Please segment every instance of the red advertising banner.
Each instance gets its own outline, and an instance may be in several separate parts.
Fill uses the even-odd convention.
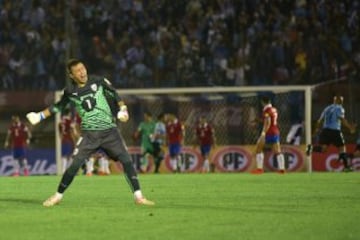
[[[334,172],[338,172],[342,171],[344,167],[343,166],[342,162],[337,159],[339,155],[336,147],[330,146],[325,153],[313,153],[312,155],[312,159],[313,171],[323,171]],[[355,172],[356,171],[360,171],[360,158],[353,158],[352,161],[352,166]],[[348,143],[347,148],[348,153],[352,153],[355,149],[355,145],[353,144],[349,144]]]
[[[211,155],[213,161],[216,167],[216,171],[223,172],[247,172],[252,164],[252,156],[251,152],[248,148],[244,147],[236,146],[223,146],[225,147],[220,147],[215,150],[214,154]]]
[[[211,151],[210,160],[215,164],[215,172],[248,172],[255,168],[255,162],[253,159],[254,145],[249,145],[241,146],[231,145],[229,146],[218,146]],[[304,146],[283,145],[282,148],[285,158],[286,166],[288,172],[294,172],[307,171],[307,167],[304,152]],[[182,148],[181,159],[181,172],[193,173],[194,172],[201,172],[202,164],[202,158],[198,149],[192,147],[186,146]],[[140,147],[129,147],[128,149],[133,161],[135,167],[138,172],[145,173],[152,173],[154,170],[154,163],[152,158],[142,159]],[[265,153],[264,165],[265,171],[272,172],[277,170],[277,163],[274,155],[270,150]],[[159,172],[173,172],[169,155],[166,152]],[[112,165],[112,172],[118,172],[122,171],[121,165],[117,163]]]
[[[255,168],[255,162],[253,158],[253,154],[255,147],[254,145],[238,146],[235,145],[231,146],[218,146],[211,151],[210,159],[215,164],[215,172],[247,173]],[[31,175],[49,175],[56,174],[56,166],[54,149],[38,149],[36,150],[29,150],[28,155],[28,159]],[[314,172],[339,172],[343,170],[343,165],[338,159],[337,149],[331,146],[326,153],[312,153],[312,168]],[[287,172],[305,172],[308,170],[307,163],[304,152],[305,146],[282,145],[282,149],[284,154]],[[181,158],[182,160],[181,171],[189,173],[201,172],[202,164],[201,154],[197,148],[186,146],[182,150]],[[142,157],[140,147],[128,147],[128,149],[135,167],[138,172],[143,173],[152,173],[154,170],[154,162],[152,158],[144,159]],[[13,159],[10,151],[0,151],[0,176],[9,176],[13,171]],[[266,172],[273,172],[277,170],[277,164],[272,151],[265,152],[264,167]],[[160,172],[165,173],[171,173],[172,169],[169,155],[166,153],[160,168]],[[122,167],[120,163],[111,161],[111,172],[114,174],[122,172]],[[352,166],[355,171],[360,171],[360,157],[352,159]],[[354,151],[355,145],[346,145],[349,153]]]

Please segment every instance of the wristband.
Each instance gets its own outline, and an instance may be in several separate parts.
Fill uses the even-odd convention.
[[[44,112],[40,112],[40,120],[44,120],[45,119],[45,115]]]

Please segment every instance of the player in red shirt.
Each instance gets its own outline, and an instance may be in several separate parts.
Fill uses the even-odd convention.
[[[214,164],[210,161],[209,163],[209,156],[211,149],[211,148],[215,143],[215,137],[214,130],[211,125],[207,122],[206,118],[201,116],[197,125],[195,129],[196,143],[199,145],[202,157],[203,164],[202,168],[202,172],[213,172],[214,170]]]
[[[255,155],[257,168],[251,172],[254,174],[261,174],[264,172],[263,167],[263,162],[264,158],[263,149],[266,143],[272,146],[272,149],[275,154],[279,169],[278,172],[282,174],[285,173],[285,163],[284,156],[281,151],[280,140],[280,133],[277,122],[278,118],[278,113],[276,108],[272,106],[270,99],[268,97],[264,97],[260,100],[263,106],[262,121],[263,119],[263,126],[261,134],[257,141],[256,146],[256,150]]]
[[[169,150],[171,164],[174,172],[180,172],[181,170],[181,161],[180,157],[181,149],[185,135],[185,129],[183,124],[177,119],[175,115],[171,114],[167,114],[166,117],[166,128],[167,142]]]
[[[19,116],[15,115],[12,118],[12,122],[8,129],[6,139],[4,144],[5,148],[11,147],[13,152],[14,166],[14,171],[12,176],[20,176],[20,167],[23,171],[23,176],[29,176],[29,170],[27,161],[26,156],[26,150],[29,142],[31,138],[31,132],[25,124],[21,122]]]
[[[58,127],[61,139],[62,162],[62,172],[64,173],[67,168],[71,164],[72,160],[72,155],[74,148],[75,142],[75,138],[74,134],[76,133],[75,127],[75,123],[69,110],[62,115],[61,120]]]

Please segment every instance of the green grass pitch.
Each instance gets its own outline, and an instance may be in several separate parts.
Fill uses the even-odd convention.
[[[335,240],[360,239],[359,217],[360,213],[360,173],[295,173],[283,175],[268,173],[259,176],[244,173],[240,174],[157,174],[139,175],[143,191],[147,198],[155,201],[156,205],[152,207],[135,205],[129,188],[122,174],[104,177],[96,176],[91,177],[77,176],[60,204],[51,208],[42,207],[42,201],[55,192],[60,176],[39,176],[12,178],[8,177],[0,177],[0,239],[8,240],[75,239],[88,240],[92,239],[171,240],[192,240],[211,239],[230,240],[245,239],[254,240],[260,239],[273,240],[291,239],[308,240]]]

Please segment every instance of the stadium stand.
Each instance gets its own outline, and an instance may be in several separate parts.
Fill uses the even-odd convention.
[[[360,60],[359,45],[359,2],[348,0],[341,1],[283,0],[202,0],[182,1],[114,0],[102,1],[80,0],[64,1],[42,0],[0,0],[0,90],[58,90],[64,87],[65,81],[64,61],[67,57],[74,56],[87,60],[90,71],[108,76],[118,88],[204,86],[284,85],[314,84],[345,75],[359,65]]]

